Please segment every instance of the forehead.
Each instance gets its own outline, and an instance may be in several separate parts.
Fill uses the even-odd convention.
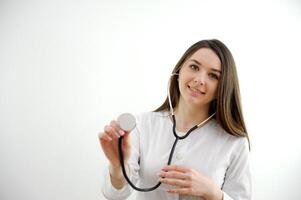
[[[216,69],[221,70],[221,62],[219,58],[214,51],[208,48],[202,48],[198,50],[187,59],[188,61],[191,60],[195,60],[202,64],[202,65],[207,66],[211,68],[212,68]]]

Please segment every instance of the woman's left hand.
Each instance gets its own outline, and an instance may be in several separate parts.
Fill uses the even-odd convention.
[[[197,171],[193,169],[175,165],[171,165],[169,166],[164,166],[161,171],[159,177],[160,175],[160,182],[169,185],[176,187],[167,190],[167,192],[172,193],[177,193],[183,195],[190,195],[202,197],[208,200],[223,200],[223,193],[219,187],[209,178]]]

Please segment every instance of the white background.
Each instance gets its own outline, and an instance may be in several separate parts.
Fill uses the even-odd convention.
[[[101,0],[71,1],[9,1],[1,0],[0,5],[0,200],[7,200],[88,200],[104,199],[101,193],[102,172],[107,163],[100,148],[97,135],[109,121],[124,112],[138,113],[153,110],[161,104],[166,95],[166,86],[169,74],[181,56],[188,47],[199,40],[217,38],[224,42],[232,52],[236,61],[239,76],[244,113],[252,144],[251,152],[255,200],[301,199],[300,185],[301,181],[300,105],[300,86],[301,4],[298,0],[252,1],[171,1],[122,0],[118,1]]]

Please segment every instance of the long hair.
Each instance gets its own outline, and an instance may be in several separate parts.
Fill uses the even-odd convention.
[[[219,82],[217,94],[217,98],[210,103],[209,110],[209,116],[215,112],[216,112],[215,117],[217,121],[227,133],[237,137],[246,137],[249,143],[249,150],[250,148],[250,142],[243,116],[240,97],[240,92],[238,79],[237,75],[236,66],[232,55],[230,51],[221,41],[214,39],[210,40],[203,40],[196,43],[191,46],[187,50],[180,59],[174,68],[172,73],[179,73],[180,70],[184,62],[192,55],[201,48],[208,48],[214,51],[219,58],[221,62],[222,73]],[[178,86],[177,76],[172,76],[170,82],[170,88],[169,88],[172,107],[177,107],[180,97],[179,84]],[[155,110],[155,112],[162,111],[170,111],[168,97],[167,97],[163,104]]]

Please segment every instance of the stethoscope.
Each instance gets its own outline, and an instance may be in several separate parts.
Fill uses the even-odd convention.
[[[173,133],[175,137],[175,140],[171,149],[170,152],[168,160],[167,165],[170,165],[172,160],[175,148],[178,141],[184,139],[190,135],[190,133],[196,129],[201,127],[211,119],[215,114],[216,113],[214,113],[205,120],[197,125],[188,130],[186,134],[182,136],[179,136],[176,132],[176,122],[174,112],[172,106],[169,88],[170,88],[170,80],[172,76],[179,75],[178,73],[172,73],[168,83],[168,89],[167,91],[170,110],[173,126]],[[152,191],[159,187],[161,184],[161,182],[159,182],[155,185],[153,187],[147,188],[139,188],[134,185],[131,181],[127,175],[125,168],[124,157],[122,149],[122,142],[123,136],[121,136],[118,141],[118,145],[119,159],[124,177],[130,186],[134,189],[141,192],[147,192]],[[136,120],[134,116],[132,114],[128,113],[124,113],[118,117],[117,121],[119,124],[120,128],[127,132],[131,131],[132,130],[136,127]]]

